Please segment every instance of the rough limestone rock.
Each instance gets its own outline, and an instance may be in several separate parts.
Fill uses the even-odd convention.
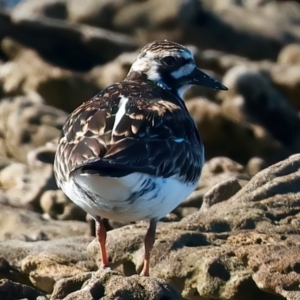
[[[201,3],[204,14],[196,20],[198,27],[202,32],[198,39],[199,46],[204,47],[205,43],[214,42],[210,47],[248,57],[254,60],[260,60],[266,58],[275,60],[281,48],[289,43],[298,42],[299,36],[298,32],[299,28],[296,20],[299,20],[300,10],[298,3],[294,1],[244,1],[204,0]],[[189,32],[189,38],[196,39],[197,30]],[[218,36],[218,39],[212,41],[211,36]],[[290,40],[286,40],[285,36],[289,36]],[[217,35],[218,32],[222,31],[222,35]],[[251,3],[247,6],[244,2]],[[273,2],[274,6],[271,8]]]
[[[136,50],[137,44],[133,38],[127,35],[101,28],[97,28],[92,26],[79,24],[71,24],[58,18],[48,17],[44,17],[34,14],[33,11],[26,11],[21,7],[20,9],[16,8],[13,12],[0,11],[0,39],[7,37],[11,38],[29,47],[36,49],[39,54],[46,60],[61,67],[81,71],[86,71],[97,65],[113,59],[121,53],[125,51]],[[26,6],[27,0],[24,4]],[[39,3],[39,1],[34,2]]]
[[[40,146],[44,146],[48,142],[59,136],[61,128],[67,116],[65,112],[46,105],[29,97],[20,96],[22,97],[3,98],[0,103],[0,140],[3,147],[0,151],[1,156],[12,158],[23,163],[27,162],[27,156],[28,152],[35,149]]]
[[[213,203],[208,207],[183,219],[179,222],[166,224],[160,223],[158,227],[157,238],[152,252],[151,273],[153,277],[163,278],[177,288],[185,299],[201,299],[206,298],[229,299],[284,299],[298,299],[294,295],[298,295],[299,277],[297,271],[297,263],[300,252],[300,239],[297,234],[300,220],[299,186],[300,180],[300,155],[295,155],[258,173],[242,188],[234,195],[227,200]],[[108,233],[108,250],[112,263],[112,267],[123,271],[127,275],[134,274],[140,270],[143,262],[143,240],[147,227],[147,223],[141,223],[137,225],[131,225],[112,231]],[[89,253],[99,262],[99,247],[95,239],[88,247]]]
[[[132,64],[136,58],[138,52],[134,52],[124,53],[120,55],[115,59],[103,65],[95,67],[90,71],[89,76],[90,80],[96,83],[100,87],[106,87],[116,82],[123,80],[126,76]]]
[[[32,49],[22,46],[11,39],[6,38],[2,41],[1,46],[2,50],[10,59],[9,61],[0,66],[0,83],[3,87],[3,91],[7,96],[26,95],[31,99],[43,100],[48,104],[62,109],[66,111],[71,111],[84,101],[88,100],[98,92],[100,87],[91,81],[86,72],[74,72],[68,69],[59,67],[44,60],[39,53]],[[55,111],[52,107],[52,112],[54,115]],[[29,64],[31,67],[27,68]]]
[[[32,286],[48,294],[52,293],[52,299],[91,299],[92,295],[101,295],[113,300],[118,294],[121,300],[128,294],[133,300],[137,291],[146,299],[155,299],[152,290],[171,299],[177,295],[166,283],[170,284],[178,290],[185,299],[201,300],[207,298],[248,300],[261,299],[297,299],[298,293],[299,276],[297,272],[300,247],[300,239],[297,234],[300,222],[299,186],[300,180],[300,155],[294,155],[287,159],[257,173],[248,183],[239,186],[240,179],[229,179],[213,187],[206,195],[204,208],[197,212],[184,218],[180,222],[159,223],[156,241],[152,252],[151,269],[151,277],[164,280],[146,279],[135,276],[142,268],[143,258],[143,241],[148,225],[146,221],[120,228],[108,232],[107,248],[113,268],[123,273],[126,277],[112,271],[102,271],[93,274],[100,262],[98,241],[85,237],[62,238],[48,241],[29,241],[8,240],[0,243],[0,251],[2,258],[0,275],[14,282]],[[243,166],[224,158],[217,161],[212,161],[207,167],[210,172],[235,171],[244,172]],[[71,228],[75,225],[66,221],[51,221],[62,229],[58,222]],[[24,221],[25,210],[17,213]],[[9,226],[8,219],[1,217],[3,223]],[[13,208],[7,214],[11,217]],[[17,228],[29,227],[24,225]]]
[[[0,185],[2,190],[7,198],[7,202],[12,206],[33,207],[39,207],[39,199],[43,192],[51,187],[54,188],[54,184],[52,170],[52,165],[47,164],[33,168],[30,168],[28,165],[20,163],[12,163],[0,171]]]
[[[64,221],[48,219],[43,218],[40,214],[23,208],[17,208],[7,204],[0,204],[0,241],[18,239],[18,240],[27,241],[51,240],[60,238],[64,238],[74,236],[83,236],[88,234],[89,232],[88,224],[84,222],[74,221]]]
[[[124,299],[149,300],[178,300],[183,299],[179,293],[171,285],[167,284],[164,280],[152,278],[142,277],[136,275],[129,277],[125,277],[116,272],[108,270],[100,270],[95,273],[83,273],[79,275],[61,280],[56,283],[51,299],[52,300],[64,299],[64,300],[87,299],[101,299],[105,300]]]
[[[300,103],[299,99],[300,91],[300,81],[299,62],[298,64],[286,65],[282,64],[276,65],[271,69],[270,74],[271,79],[276,88],[284,94],[290,102],[296,109],[300,109]]]
[[[189,111],[195,120],[205,146],[206,152],[206,159],[218,156],[227,156],[235,160],[239,160],[245,163],[256,154],[264,157],[270,154],[270,152],[275,153],[281,150],[276,150],[279,146],[272,140],[262,137],[255,133],[253,128],[249,127],[240,122],[237,127],[236,119],[229,118],[223,111],[222,106],[207,99],[198,97],[189,100],[186,104]],[[233,103],[230,107],[230,113],[235,111],[232,107]],[[240,147],[235,147],[237,143]],[[231,143],[230,141],[235,141],[235,143]]]
[[[277,62],[280,64],[287,65],[291,65],[289,66],[295,65],[299,65],[300,63],[300,45],[298,44],[289,44],[281,50],[278,56]]]
[[[240,164],[226,157],[215,157],[205,163],[202,170],[201,179],[198,184],[195,191],[183,202],[180,205],[176,210],[176,212],[185,207],[193,207],[200,208],[202,204],[204,196],[216,188],[214,187],[221,182],[236,181],[238,186],[242,186],[246,184],[250,178],[246,172],[244,167]],[[225,193],[230,196],[234,194],[239,188],[231,188]],[[218,188],[215,189],[218,190]]]
[[[30,0],[17,6],[13,11],[12,16],[4,15],[0,19],[0,28],[6,28],[0,35],[8,35],[40,50],[45,57],[52,58],[53,54],[62,49],[57,49],[57,44],[67,44],[59,54],[65,59],[55,62],[62,64],[72,65],[78,68],[86,68],[96,63],[102,63],[107,58],[111,59],[119,52],[128,50],[136,45],[131,36],[133,35],[140,45],[150,40],[168,37],[183,43],[195,43],[202,48],[213,48],[252,58],[257,60],[267,58],[276,59],[280,49],[288,43],[299,41],[297,18],[299,17],[299,8],[297,4],[286,1],[274,4],[268,3],[242,5],[240,1],[203,1],[199,2],[194,0],[158,1],[128,1],[124,0],[115,2],[90,0],[83,6],[80,0],[65,1],[67,0],[45,1]],[[45,47],[34,41],[31,36],[39,36],[43,34],[47,37]],[[74,46],[78,49],[77,53],[71,53]],[[78,24],[71,27],[67,21]],[[118,34],[115,32],[125,32],[131,35]],[[58,42],[62,40],[66,43],[54,43],[55,38]],[[86,56],[86,61],[80,60],[82,56]],[[93,34],[86,34],[93,30]],[[53,49],[51,53],[47,48]],[[35,29],[39,27],[39,32]]]
[[[120,300],[141,299],[165,300],[170,299],[201,300],[207,299],[248,300],[300,300],[300,265],[300,154],[289,156],[300,151],[299,119],[300,79],[299,71],[300,57],[300,1],[262,0],[153,0],[149,1],[131,0],[27,0],[10,10],[0,9],[0,299],[27,299],[31,300],[86,299]],[[108,230],[107,246],[112,269],[99,270],[100,260],[99,245],[95,238],[95,222],[56,188],[53,175],[53,161],[61,128],[69,112],[107,86],[125,77],[141,46],[155,39],[169,39],[186,45],[195,55],[196,64],[205,72],[228,86],[229,90],[218,92],[205,88],[195,87],[187,91],[185,97],[187,106],[198,126],[206,151],[206,161],[196,190],[177,208],[160,221],[152,254],[149,278],[138,276],[143,264],[144,240],[148,225],[147,221],[127,224],[114,220],[105,220]]]
[[[44,294],[32,288],[32,287],[21,284],[5,279],[0,279],[0,299],[11,300],[19,299],[23,299],[46,300],[48,299]]]
[[[245,66],[236,66],[229,70],[224,77],[224,84],[230,88],[229,93],[221,93],[222,103],[222,111],[224,115],[231,119],[244,124],[252,129],[252,134],[259,142],[250,148],[259,156],[268,161],[268,164],[276,162],[290,154],[298,152],[300,148],[300,138],[297,128],[300,127],[300,119],[298,113],[282,95],[273,87],[271,83],[261,70]]]
[[[86,250],[88,244],[91,240],[91,237],[78,236],[74,237],[57,239],[50,241],[39,241],[31,242],[27,241],[11,240],[0,242],[0,251],[1,255],[16,271],[10,279],[31,285],[39,290],[48,294],[52,292],[55,282],[63,278],[77,275],[86,272],[96,270],[96,265],[89,257]]]
[[[77,220],[86,221],[86,213],[81,208],[77,206],[69,199],[67,197],[61,190],[46,190],[40,198],[40,205],[44,213],[45,218],[61,220]]]

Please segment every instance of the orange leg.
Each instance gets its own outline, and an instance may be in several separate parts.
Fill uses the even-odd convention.
[[[142,276],[149,276],[150,260],[150,253],[152,249],[155,240],[155,236],[157,221],[157,219],[151,219],[150,222],[150,224],[145,237],[144,244],[145,250],[144,259],[144,263],[143,268],[140,274]]]
[[[98,242],[99,242],[101,254],[102,266],[104,268],[109,267],[110,264],[109,263],[106,250],[106,238],[107,236],[106,229],[102,221],[101,217],[97,216],[99,217],[96,217],[96,234]]]

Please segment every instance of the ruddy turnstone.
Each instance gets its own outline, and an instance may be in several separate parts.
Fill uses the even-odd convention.
[[[102,222],[103,218],[128,222],[149,219],[150,223],[144,242],[145,249],[144,264],[141,275],[149,276],[150,252],[154,243],[157,221],[178,206],[194,189],[199,179],[204,160],[204,149],[194,122],[183,101],[183,95],[186,89],[192,85],[199,85],[226,91],[227,88],[197,68],[192,53],[185,47],[174,42],[164,40],[149,43],[139,53],[125,79],[106,88],[97,95],[77,108],[69,117],[64,125],[55,158],[54,171],[57,184],[73,202],[80,206],[96,220],[96,234],[100,245],[102,264],[106,268],[109,264],[106,249],[106,230]]]

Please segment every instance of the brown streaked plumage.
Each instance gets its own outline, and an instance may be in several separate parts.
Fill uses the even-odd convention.
[[[113,160],[115,168],[125,166],[128,172],[138,171],[158,176],[168,177],[178,174],[184,181],[194,181],[198,176],[198,172],[192,172],[201,168],[201,157],[193,144],[199,143],[199,137],[192,119],[187,117],[188,113],[184,105],[175,97],[167,91],[150,82],[139,83],[127,81],[113,85],[107,90],[101,92],[91,100],[83,104],[73,112],[72,116],[68,119],[63,129],[64,136],[60,142],[59,150],[65,164],[61,164],[56,160],[56,169],[61,168],[61,174],[67,175],[60,180],[66,180],[77,168],[95,168],[108,166]],[[128,97],[128,110],[117,127],[112,137],[111,133],[120,98],[118,92],[122,89],[122,96]],[[138,151],[139,162],[129,168],[126,164],[133,150]],[[173,141],[177,139],[184,139],[186,143],[182,145]],[[185,157],[185,153],[190,151],[189,157]],[[161,100],[168,97],[168,101]],[[143,89],[139,92],[142,85]],[[180,159],[180,163],[176,163]]]

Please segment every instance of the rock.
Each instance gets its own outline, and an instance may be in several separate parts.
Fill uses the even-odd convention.
[[[175,210],[177,217],[177,219],[173,221],[179,221],[183,218],[198,211],[199,210],[198,204],[197,207],[190,207],[182,206],[184,207],[179,207]],[[202,203],[202,199],[201,197],[201,202],[199,201],[201,203]],[[200,207],[201,205],[201,204],[199,205]]]
[[[275,60],[281,48],[290,43],[297,43],[299,39],[298,30],[299,29],[295,20],[299,20],[299,9],[296,4],[292,2],[291,6],[295,6],[295,8],[284,10],[290,5],[289,1],[280,2],[274,1],[270,1],[275,3],[276,9],[266,9],[268,3],[254,1],[246,1],[250,4],[243,8],[244,1],[229,1],[219,0],[213,1],[207,0],[201,2],[201,14],[196,20],[193,27],[189,27],[188,39],[197,41],[197,46],[204,48],[211,48],[250,58],[254,60],[270,59]],[[293,19],[285,16],[281,11],[288,11],[297,16]],[[289,41],[284,37],[289,36]],[[251,45],[256,45],[255,50]],[[251,5],[253,9],[248,9]],[[221,31],[221,36],[217,33]]]
[[[142,267],[144,250],[143,243],[148,224],[144,222],[108,231],[107,246],[112,268],[122,271],[128,277],[124,277],[114,271],[102,270],[94,274],[100,255],[98,242],[95,238],[88,246],[91,238],[78,237],[32,242],[9,240],[0,243],[0,252],[3,258],[2,269],[0,263],[0,274],[11,274],[11,280],[33,286],[47,293],[52,293],[51,299],[89,299],[90,295],[115,299],[116,295],[127,295],[135,297],[137,291],[146,299],[154,299],[150,291],[156,291],[157,295],[166,295],[170,300],[180,296],[166,283],[176,287],[185,299],[201,299],[205,298],[228,299],[277,299],[297,297],[298,274],[296,272],[300,246],[300,240],[296,234],[300,223],[300,207],[298,199],[300,176],[300,155],[296,154],[258,173],[236,193],[227,200],[227,195],[234,194],[233,190],[226,195],[225,185],[219,184],[211,195],[221,195],[213,199],[220,200],[211,203],[206,208],[184,218],[179,222],[159,223],[151,261],[151,278],[139,277],[135,275]],[[209,171],[219,175],[225,170],[243,175],[244,167],[228,159],[222,158],[207,165],[204,174]],[[62,224],[68,221],[42,221],[54,224]],[[24,219],[24,211],[17,211],[17,215]],[[4,224],[10,226],[6,218],[0,217]],[[7,215],[11,216],[14,209],[10,208]],[[35,228],[41,228],[40,223],[35,222]],[[30,226],[18,225],[19,230]],[[89,260],[88,253],[95,261]],[[226,181],[233,186],[234,181]]]
[[[26,163],[28,153],[40,146],[44,146],[48,142],[59,136],[61,128],[65,120],[67,115],[62,111],[36,101],[28,97],[24,97],[20,96],[20,97],[2,99],[0,103],[0,140],[3,147],[0,151],[1,156],[12,158],[20,162]]]
[[[150,300],[163,299],[170,300],[183,299],[177,291],[170,285],[166,282],[160,279],[141,277],[137,275],[129,277],[125,277],[116,272],[105,269],[92,274],[90,273],[81,274],[76,276],[58,281],[55,286],[54,291],[51,297],[51,300],[64,299],[64,300],[79,299],[125,299]]]
[[[86,1],[85,5],[82,5],[82,2],[77,0],[73,0],[69,1],[64,1],[67,7],[68,13],[68,18],[71,22],[88,24],[94,26],[103,28],[107,28],[115,30],[114,25],[114,19],[116,14],[121,10],[125,8],[129,4],[127,0],[115,1],[100,1],[90,0]],[[136,6],[140,3],[135,2]]]
[[[40,209],[40,196],[48,190],[56,189],[56,185],[54,181],[53,172],[53,167],[54,155],[56,147],[55,143],[48,143],[43,146],[28,151],[27,156],[27,164],[14,162],[7,158],[2,158],[2,165],[0,161],[0,183],[2,190],[0,194],[0,203],[20,207],[25,207],[38,210]],[[9,143],[13,143],[13,136],[5,136]],[[24,129],[25,131],[31,128],[20,128],[20,130]],[[75,207],[74,212],[79,211]],[[63,217],[66,217],[67,213],[66,211]],[[34,138],[34,132],[28,133],[33,135]],[[28,147],[34,147],[34,145],[28,146],[24,143]]]
[[[27,95],[30,100],[37,98],[40,102],[44,101],[48,104],[62,109],[68,111],[72,110],[84,101],[88,100],[98,92],[100,88],[93,82],[90,79],[86,73],[73,72],[69,70],[58,67],[43,60],[41,56],[36,51],[22,46],[10,39],[4,39],[1,44],[3,52],[12,59],[0,67],[0,81],[3,86],[3,91],[7,96],[23,95]],[[60,112],[61,117],[64,121],[67,115]],[[59,110],[52,109],[52,114],[58,114]],[[29,64],[31,67],[27,68]]]
[[[242,186],[246,184],[250,178],[246,173],[244,167],[240,164],[226,157],[215,157],[204,164],[201,177],[195,191],[183,202],[180,205],[175,211],[177,214],[182,215],[181,208],[187,207],[191,208],[196,208],[200,209],[205,195],[221,182],[223,182],[226,186],[226,181],[230,186],[229,182],[237,180],[239,182],[231,184],[238,186]],[[234,193],[235,188],[231,189],[232,193]],[[218,186],[217,190],[218,192],[219,188]]]
[[[247,259],[247,265],[256,272],[253,275],[253,279],[255,283],[261,290],[274,292],[284,297],[284,299],[291,300],[300,298],[300,293],[296,283],[300,281],[300,276],[298,272],[298,263],[300,251],[298,234],[289,236],[287,240],[284,240],[284,236],[270,237],[266,235],[265,236],[261,235],[256,237],[259,242],[264,245],[241,246],[236,252],[238,258]]]
[[[298,194],[298,181],[300,181],[299,171],[300,167],[300,155],[296,154],[283,161],[269,167],[256,174],[248,183],[233,196],[226,201],[221,202],[211,206],[207,212],[195,214],[184,219],[180,223],[192,224],[196,224],[200,223],[205,224],[207,229],[220,223],[220,229],[226,231],[255,228],[263,232],[272,228],[276,233],[283,234],[285,225],[277,226],[277,222],[282,222],[289,214],[291,206],[296,214],[298,210],[297,192]],[[249,222],[247,228],[243,227]],[[269,223],[266,229],[266,223]]]
[[[255,150],[256,156],[260,156],[269,163],[276,162],[290,154],[297,152],[300,147],[298,130],[294,130],[300,126],[300,119],[297,112],[281,94],[273,88],[269,81],[261,71],[243,66],[237,66],[228,71],[224,78],[224,84],[229,87],[230,91],[228,94],[223,93],[219,96],[222,98],[222,110],[225,115],[230,118],[251,126],[255,140],[259,140],[258,149]],[[269,155],[272,151],[272,157]]]
[[[288,1],[284,2],[278,1],[269,1],[264,0],[264,4],[266,5],[257,6],[256,11],[260,11],[260,9],[265,16],[266,17],[275,22],[281,23],[283,27],[287,27],[290,25],[294,25],[299,26],[300,10],[299,2],[298,0],[294,1]],[[251,1],[252,0],[248,1],[250,3]]]
[[[181,291],[182,296],[186,299],[216,298],[221,299],[281,299],[287,295],[297,295],[298,274],[294,272],[300,249],[300,240],[296,233],[299,225],[300,207],[298,200],[300,176],[300,155],[297,154],[258,173],[241,189],[234,195],[228,199],[214,204],[205,211],[200,211],[186,217],[179,222],[166,224],[159,224],[155,244],[152,252],[151,269],[151,275],[165,280]],[[109,232],[107,245],[113,268],[118,268],[122,267],[125,274],[129,275],[139,271],[143,260],[143,240],[147,227],[144,223],[129,225]],[[88,250],[95,260],[99,261],[99,247],[95,239],[89,246]]]
[[[299,64],[295,64],[291,65],[275,65],[270,71],[270,77],[275,87],[284,94],[295,109],[299,110],[300,106],[299,96],[300,94],[300,79]]]
[[[46,143],[45,145],[41,146],[29,151],[27,155],[27,162],[30,167],[40,167],[44,165],[45,164],[53,164],[57,145],[58,138],[53,139],[55,140]]]
[[[241,123],[237,124],[235,120],[231,120],[222,110],[221,106],[206,99],[200,98],[195,98],[188,101],[186,104],[189,111],[195,120],[200,133],[201,138],[205,146],[206,159],[210,159],[214,157],[223,156],[231,157],[231,159],[243,162],[247,162],[254,155],[263,151],[263,145],[260,138],[255,136],[252,129],[246,126]],[[229,142],[234,140],[234,143]],[[240,145],[237,147],[234,145]]]
[[[43,193],[40,199],[40,205],[44,213],[44,217],[49,218],[61,220],[75,220],[86,221],[86,213],[81,208],[76,205],[70,200],[67,197],[61,190],[48,190]]]
[[[181,210],[186,207],[189,208],[193,208],[197,207],[198,209],[201,207],[203,200],[203,198],[205,193],[201,188],[198,190],[193,191],[180,205],[180,206],[175,209],[175,213],[178,215],[182,215]],[[204,185],[204,190],[208,189],[208,187]]]
[[[83,287],[85,282],[93,277],[94,273],[90,272],[84,272],[86,273],[81,273],[75,276],[59,279],[54,286],[53,292],[51,296],[51,300],[60,299],[64,299],[70,294],[79,290]],[[99,289],[101,293],[102,289],[103,291],[103,286],[100,285]],[[79,299],[85,299],[82,295]],[[85,297],[88,298],[90,297]]]
[[[253,272],[250,267],[243,267],[243,262],[241,258],[237,258],[234,251],[240,247],[233,247],[226,243],[228,235],[211,233],[202,233],[195,231],[191,231],[184,229],[178,223],[176,227],[173,224],[169,226],[159,226],[158,234],[152,254],[152,266],[151,273],[154,278],[161,278],[169,282],[179,290],[185,299],[195,299],[210,298],[214,297],[218,299],[253,299],[253,295],[267,299],[273,299],[268,294],[260,290],[253,282],[252,276]],[[137,226],[127,226],[109,233],[109,250],[113,251],[113,262],[123,262],[124,274],[131,274],[133,265],[140,264],[142,260],[143,248],[143,238],[146,228],[139,231]],[[94,241],[89,247],[90,253],[96,255],[93,248],[97,251],[97,243]],[[126,243],[132,247],[130,248],[124,248]],[[136,241],[139,240],[139,248]],[[247,298],[248,293],[252,295]],[[255,239],[252,243],[257,243]],[[124,237],[123,241],[120,236]]]
[[[19,277],[18,281],[24,280],[25,275],[28,281],[29,278],[31,284],[39,290],[49,294],[52,292],[55,282],[63,278],[77,275],[86,272],[92,271],[96,269],[95,263],[88,258],[86,250],[87,245],[91,240],[91,238],[82,236],[80,237],[73,237],[48,241],[24,242],[25,241],[12,240],[0,242],[0,254],[12,265],[19,269]]]
[[[211,206],[219,202],[224,201],[231,197],[232,196],[241,189],[241,186],[238,181],[235,177],[231,177],[231,178],[222,181],[216,185],[204,195],[203,204],[202,202],[201,211],[203,212],[207,211]]]
[[[33,288],[29,286],[28,286],[5,279],[1,279],[0,282],[0,298],[5,300],[26,299],[47,300],[48,298],[44,294]]]
[[[128,4],[126,0],[117,2],[103,1],[99,2],[94,0],[87,0],[83,6],[80,0],[73,0],[69,1],[63,0],[46,0],[42,2],[33,0],[25,2],[23,2],[14,8],[14,13],[20,14],[28,17],[33,14],[36,17],[45,17],[49,18],[69,21],[72,23],[81,23],[104,28],[112,28],[115,14],[116,14]]]
[[[212,188],[216,184],[224,180],[228,180],[233,177],[237,178],[239,180],[239,184],[243,186],[247,182],[249,181],[250,177],[246,173],[244,167],[240,164],[226,157],[215,157],[204,164],[202,171],[202,175],[198,184],[197,190],[204,189],[205,187],[206,192]]]
[[[166,38],[187,44],[193,44],[203,49],[213,49],[223,51],[257,60],[266,59],[276,59],[279,52],[286,44],[299,42],[297,19],[299,15],[299,9],[296,4],[283,3],[275,4],[260,2],[244,5],[239,1],[201,1],[201,5],[196,0],[158,1],[139,1],[129,2],[125,0],[114,2],[89,0],[84,6],[80,0],[65,1],[67,0],[43,1],[32,0],[21,3],[13,11],[11,16],[7,13],[0,14],[0,37],[10,37],[28,46],[38,50],[40,54],[48,60],[60,66],[77,70],[85,71],[97,65],[112,60],[122,52],[134,50],[148,41]],[[36,42],[43,39],[43,43]],[[75,47],[78,51],[72,51]]]
[[[0,299],[12,298],[51,299],[177,299],[195,300],[212,299],[245,300],[263,299],[268,300],[299,299],[300,200],[300,154],[290,155],[299,152],[299,39],[300,1],[240,0],[113,1],[81,0],[27,0],[11,11],[0,10]],[[112,270],[98,270],[100,252],[97,240],[86,235],[95,235],[94,221],[87,217],[89,223],[74,220],[85,220],[86,214],[76,206],[56,187],[52,172],[52,165],[61,128],[67,117],[67,113],[105,87],[124,78],[137,53],[137,49],[148,41],[162,37],[188,45],[194,54],[198,66],[229,87],[229,91],[219,93],[201,88],[189,90],[185,96],[187,106],[196,121],[206,149],[206,162],[196,189],[181,205],[159,222],[154,247],[151,255],[150,278],[138,276],[143,264],[144,240],[149,222],[130,224],[105,219],[108,230],[107,245]]]
[[[128,53],[124,53],[119,56],[115,59],[103,65],[93,68],[89,74],[89,77],[91,81],[96,83],[98,87],[106,87],[116,82],[123,80],[126,76],[132,64],[136,58],[138,52],[132,52]]]
[[[246,58],[236,55],[230,54],[225,52],[209,49],[201,50],[203,49],[195,47],[195,51],[193,51],[195,58],[196,64],[202,69],[206,69],[213,70],[219,74],[223,75],[230,69],[235,66],[240,65],[252,65],[256,63]]]
[[[4,168],[0,171],[0,185],[7,199],[9,204],[13,206],[32,207],[39,207],[39,199],[43,192],[51,187],[54,188],[53,172],[52,165],[48,164],[39,167],[31,168],[27,165],[19,163],[13,163],[8,166]]]
[[[280,52],[277,60],[278,64],[289,65],[289,66],[298,65],[300,64],[300,45],[298,44],[290,44],[283,48]]]
[[[82,235],[83,236],[89,234],[88,224],[84,222],[74,221],[69,221],[45,220],[40,214],[25,209],[13,207],[6,205],[0,204],[0,240],[11,240],[15,239],[31,241],[49,240]]]
[[[248,162],[246,168],[247,172],[251,177],[255,175],[262,170],[267,166],[265,161],[261,158],[257,157],[252,157]]]
[[[123,51],[129,51],[137,49],[137,45],[134,39],[127,35],[86,25],[79,25],[71,24],[62,20],[37,15],[32,12],[33,6],[27,12],[24,6],[32,4],[24,2],[16,7],[11,14],[3,11],[0,14],[0,38],[9,37],[23,44],[28,47],[36,49],[39,54],[46,60],[53,64],[63,67],[79,71],[86,71],[97,65],[113,59]],[[48,13],[52,9],[48,5]],[[56,5],[52,0],[52,4]],[[35,3],[40,3],[36,0]]]
[[[206,172],[212,174],[218,174],[226,172],[232,172],[243,173],[244,171],[244,167],[240,164],[226,157],[217,157],[213,159],[212,159],[208,162],[207,163],[203,169],[203,172]]]
[[[178,27],[178,24],[187,22],[189,23],[197,17],[198,9],[198,2],[194,0],[178,0],[174,1],[170,0],[162,2],[158,0],[155,0],[150,2],[141,2],[137,7],[137,3],[128,4],[121,10],[117,14],[114,19],[114,26],[117,30],[124,31],[122,30],[131,31],[136,30],[136,28],[141,28],[148,29],[154,33],[158,29],[171,28]]]

